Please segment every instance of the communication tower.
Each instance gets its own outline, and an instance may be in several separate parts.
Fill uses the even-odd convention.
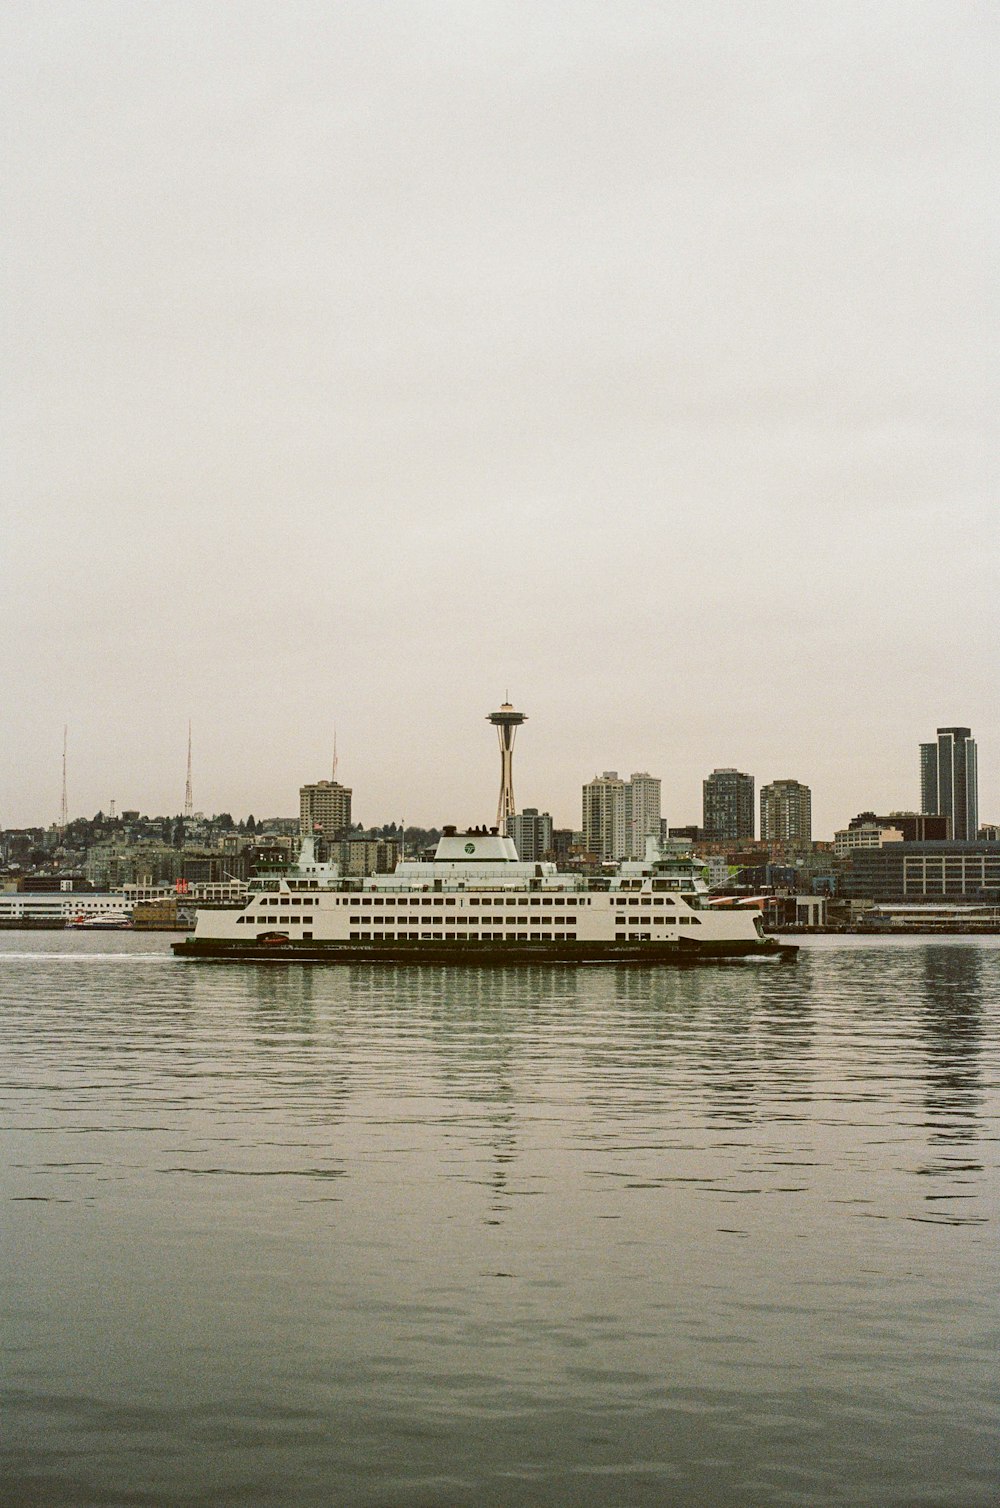
[[[64,725],[64,732],[62,766],[61,818],[60,823],[61,830],[65,831],[68,824],[67,768],[68,726]]]
[[[189,719],[187,759],[187,770],[184,809],[184,816],[190,818],[193,813],[192,764],[192,725]]]
[[[527,719],[525,714],[514,710],[510,703],[505,701],[498,711],[488,714],[487,718],[497,729],[501,755],[501,779],[497,818],[497,827],[501,833],[506,833],[508,820],[516,811],[513,788],[512,771],[512,754],[517,728]]]

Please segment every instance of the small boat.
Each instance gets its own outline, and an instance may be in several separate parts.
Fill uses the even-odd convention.
[[[75,929],[109,931],[130,930],[134,927],[131,918],[117,913],[99,913],[91,915],[79,915],[68,922],[68,926]]]

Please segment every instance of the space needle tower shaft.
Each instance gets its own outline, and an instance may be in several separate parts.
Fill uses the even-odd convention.
[[[489,714],[487,718],[497,729],[501,755],[501,779],[497,818],[497,827],[501,834],[506,833],[508,819],[514,815],[516,810],[514,797],[512,773],[512,759],[514,742],[517,729],[527,719],[525,714],[517,711],[506,701],[498,711]]]

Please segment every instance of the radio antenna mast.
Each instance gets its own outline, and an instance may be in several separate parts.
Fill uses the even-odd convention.
[[[192,766],[192,725],[189,719],[187,758],[187,768],[184,810],[184,816],[190,818],[193,813]]]
[[[333,741],[332,770],[332,783],[336,783],[337,777],[338,760],[337,747],[337,732],[335,726],[334,730]]]
[[[64,832],[68,824],[67,768],[68,725],[64,725],[64,731],[62,765],[61,819],[60,823],[61,829]]]

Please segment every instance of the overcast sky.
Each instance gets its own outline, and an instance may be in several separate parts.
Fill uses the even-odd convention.
[[[360,821],[485,822],[494,818],[500,761],[485,714],[509,695],[529,716],[514,758],[516,797],[578,827],[581,783],[605,768],[659,774],[671,823],[699,820],[702,777],[720,764],[812,785],[815,836],[829,836],[859,809],[918,806],[918,744],[940,724],[968,723],[979,740],[981,818],[1000,819],[995,243],[997,10],[968,0],[843,3],[487,3],[31,1],[3,7],[3,691],[0,826],[58,820],[63,725],[68,723],[70,815],[124,807],[176,811],[183,803],[188,718],[193,719],[196,808],[290,815],[302,781],[328,776],[333,729]]]

